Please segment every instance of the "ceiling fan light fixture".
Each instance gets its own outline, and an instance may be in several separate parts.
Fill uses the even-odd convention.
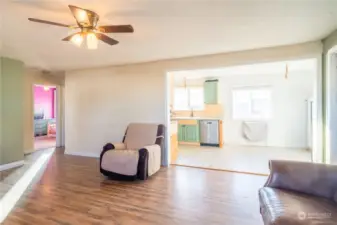
[[[78,22],[82,23],[85,22],[87,23],[89,20],[88,16],[86,11],[82,10],[77,10],[76,20],[77,18]]]
[[[83,40],[83,35],[81,34],[77,34],[73,36],[70,40],[72,43],[79,47],[81,47]]]
[[[90,33],[87,34],[86,38],[87,44],[87,48],[90,49],[97,49],[98,45],[98,40],[95,34],[95,33],[90,32]]]

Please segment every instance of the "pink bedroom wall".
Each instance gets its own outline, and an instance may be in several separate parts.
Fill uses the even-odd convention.
[[[44,90],[44,87],[40,86],[34,86],[34,110],[37,111],[42,108],[44,112],[44,115],[45,119],[54,118],[55,118],[54,111],[54,92],[55,88],[50,88],[48,91]]]

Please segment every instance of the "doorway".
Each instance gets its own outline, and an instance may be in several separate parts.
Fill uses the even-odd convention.
[[[167,76],[168,88],[167,101],[169,112],[168,124],[170,135],[169,140],[171,164],[248,173],[268,175],[269,171],[268,164],[269,160],[291,160],[311,162],[319,162],[320,160],[317,156],[322,149],[320,145],[321,97],[319,62],[316,58],[255,64],[222,68],[169,72]]]
[[[37,85],[33,85],[34,101],[34,108],[33,106],[34,114],[34,127],[33,125],[34,131],[34,150],[38,150],[56,147],[57,123],[56,124],[57,110],[57,90],[55,86]]]

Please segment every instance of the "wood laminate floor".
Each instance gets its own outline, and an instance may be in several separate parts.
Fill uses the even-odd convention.
[[[39,173],[7,218],[3,223],[9,225],[28,224],[59,225],[83,225],[88,224],[131,225],[135,224],[140,225],[146,224],[161,225],[209,225],[213,224],[234,225],[263,225],[259,213],[257,190],[266,182],[266,177],[175,166],[163,168],[155,175],[146,181],[128,182],[113,181],[106,178],[99,173],[98,167],[99,163],[98,159],[76,156],[64,155],[62,150],[56,150],[45,169]]]
[[[55,147],[56,145],[56,137],[40,136],[38,136],[34,138],[34,148],[35,150],[39,150],[49,148]]]

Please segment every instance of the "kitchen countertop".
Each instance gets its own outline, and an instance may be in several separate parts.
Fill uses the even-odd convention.
[[[174,120],[222,120],[219,118],[203,117],[172,117],[169,119]]]

